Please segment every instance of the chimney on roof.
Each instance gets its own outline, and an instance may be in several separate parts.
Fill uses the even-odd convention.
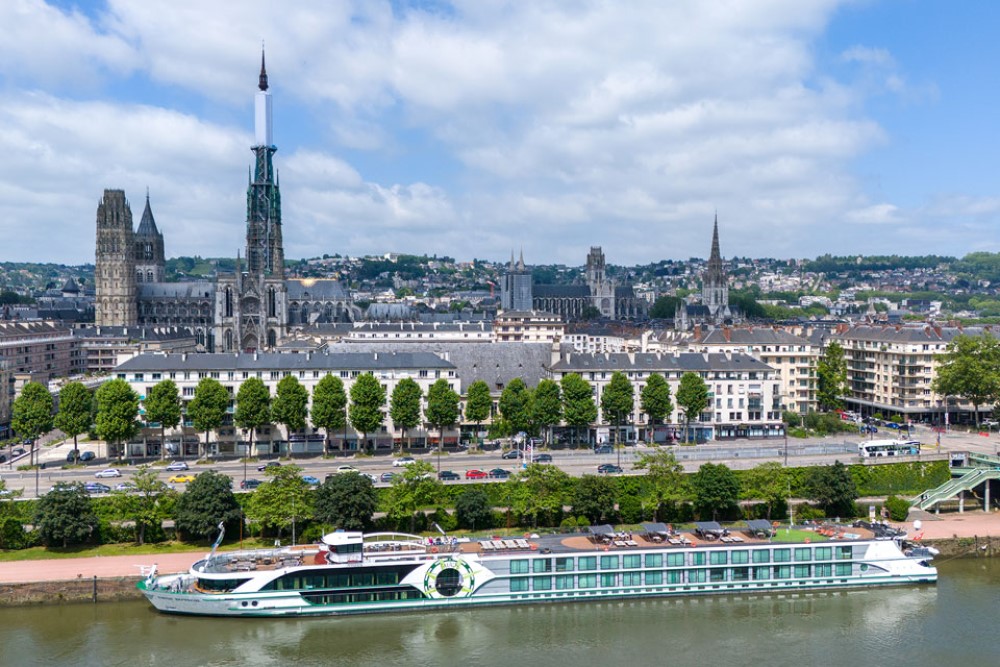
[[[258,353],[255,349],[254,354],[254,361],[257,361],[258,359]]]

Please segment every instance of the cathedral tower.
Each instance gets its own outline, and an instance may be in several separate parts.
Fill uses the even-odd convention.
[[[277,149],[273,144],[272,131],[271,99],[263,51],[255,103],[255,125],[254,166],[247,193],[245,266],[238,260],[235,274],[218,277],[216,294],[214,341],[216,348],[225,351],[272,349],[286,335],[288,318],[288,294],[285,280],[281,220],[280,194],[272,158]]]
[[[137,283],[159,283],[165,281],[165,264],[163,235],[158,231],[151,209],[149,195],[147,190],[145,208],[138,229],[135,235],[135,274]]]
[[[527,269],[524,262],[523,249],[516,264],[512,250],[508,271],[501,278],[501,298],[500,309],[506,311],[530,311],[532,307],[532,276],[531,271]]]
[[[137,301],[135,249],[131,210],[123,190],[107,189],[97,207],[96,234],[95,289],[96,293],[95,322],[96,326],[134,326],[137,322]]]
[[[722,262],[719,243],[718,220],[716,215],[714,225],[712,244],[706,271],[703,277],[702,302],[708,309],[712,318],[718,320],[729,315],[728,308],[729,303],[728,286],[728,280]]]

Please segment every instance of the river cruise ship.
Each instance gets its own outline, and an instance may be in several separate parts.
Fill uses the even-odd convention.
[[[937,570],[929,563],[936,551],[897,539],[882,539],[866,527],[817,527],[805,538],[782,543],[783,528],[775,530],[767,521],[753,521],[741,529],[725,529],[713,522],[700,523],[691,531],[675,531],[665,524],[644,524],[642,532],[621,533],[608,526],[594,526],[584,533],[468,540],[389,533],[333,532],[314,545],[249,551],[211,553],[182,574],[158,575],[154,568],[138,586],[156,609],[167,613],[214,616],[311,616],[416,611],[494,605],[675,596],[745,594],[929,583],[937,581]]]

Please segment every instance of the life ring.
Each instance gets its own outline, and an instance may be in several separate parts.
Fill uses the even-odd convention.
[[[439,550],[437,546],[433,546],[431,549],[431,553],[433,553],[435,554],[439,552]]]

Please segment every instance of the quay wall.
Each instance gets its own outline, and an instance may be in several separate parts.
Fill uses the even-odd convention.
[[[143,594],[135,587],[141,577],[99,577],[90,578],[81,578],[65,581],[47,581],[10,584],[0,584],[0,607],[78,603],[112,602],[141,599]]]

